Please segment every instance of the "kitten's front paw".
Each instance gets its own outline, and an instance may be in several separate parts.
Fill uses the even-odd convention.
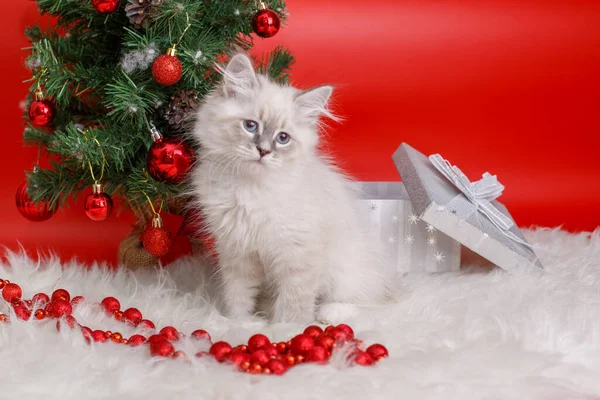
[[[359,311],[358,307],[355,305],[343,303],[327,303],[321,305],[318,311],[317,316],[317,320],[323,324],[328,325],[335,325],[346,322],[349,319],[357,315]]]

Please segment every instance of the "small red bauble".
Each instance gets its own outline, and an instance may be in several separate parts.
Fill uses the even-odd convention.
[[[142,320],[142,314],[138,309],[134,308],[129,308],[123,312],[123,319],[124,319],[135,326],[139,325],[139,324]]]
[[[193,149],[185,142],[180,139],[172,138],[160,138],[155,139],[149,150],[147,158],[148,173],[155,179],[170,184],[177,184],[183,182],[191,168],[195,159]]]
[[[106,342],[107,338],[104,331],[100,330],[96,330],[92,332],[92,337],[94,341],[99,342]]]
[[[143,233],[140,239],[142,243],[145,250],[150,254],[156,257],[161,257],[167,254],[171,247],[172,241],[172,237],[169,231],[163,228],[148,227]]]
[[[367,366],[371,365],[375,362],[374,361],[371,355],[368,353],[364,351],[358,351],[355,356],[354,359],[355,363],[360,365],[363,366]]]
[[[152,343],[153,342],[162,340],[166,340],[166,338],[160,334],[156,334],[149,336],[147,340],[148,343]]]
[[[22,295],[22,290],[19,285],[13,283],[9,283],[4,286],[4,287],[2,291],[2,296],[4,300],[10,303],[16,302],[17,301],[21,299]]]
[[[159,334],[171,341],[175,341],[178,340],[180,335],[176,328],[175,328],[171,326],[167,326],[161,329]]]
[[[266,368],[268,368],[271,372],[271,373],[276,375],[280,375],[286,372],[287,368],[286,364],[283,361],[275,359],[272,359],[267,363]]]
[[[71,301],[71,302],[73,305],[77,305],[84,301],[84,297],[82,296],[75,296]]]
[[[64,315],[70,315],[72,312],[72,306],[69,302],[62,300],[55,300],[57,301],[52,301],[47,305],[46,310],[52,316],[58,318]]]
[[[210,335],[207,331],[200,329],[192,332],[191,335],[192,338],[198,340],[206,340],[210,341],[211,340],[211,336]]]
[[[105,310],[109,313],[113,313],[114,311],[118,311],[120,308],[120,303],[116,298],[112,297],[105,297],[101,302],[101,304]]]
[[[264,8],[258,11],[254,16],[252,20],[252,27],[254,32],[259,36],[263,38],[269,38],[277,34],[280,28],[280,19],[277,13],[269,9]]]
[[[31,316],[31,312],[26,306],[18,304],[13,307],[16,315],[19,319],[24,320],[29,320],[30,316]]]
[[[306,328],[303,333],[307,334],[313,337],[314,338],[318,337],[324,331],[319,326],[313,325]]]
[[[288,347],[286,342],[280,342],[276,344],[276,347],[279,353],[283,354],[284,353],[287,351]]]
[[[354,333],[353,329],[349,326],[345,324],[341,324],[337,325],[336,329],[341,330],[346,334],[346,340],[353,340],[354,338]]]
[[[231,345],[224,341],[220,341],[212,345],[209,351],[210,354],[213,355],[218,362],[223,362],[227,360],[231,355],[232,349]]]
[[[230,361],[234,364],[238,366],[240,366],[244,363],[246,362],[250,362],[250,358],[251,358],[250,354],[247,353],[239,350],[233,350],[231,353],[230,357]]]
[[[265,365],[271,358],[263,348],[252,353],[251,354],[251,362],[260,364],[261,365]]]
[[[316,345],[324,348],[329,351],[333,348],[335,344],[335,340],[332,336],[327,333],[323,333],[315,339],[315,343]]]
[[[146,341],[146,338],[142,335],[137,334],[133,335],[129,338],[128,343],[131,346],[138,346],[142,344]]]
[[[158,340],[150,343],[150,351],[153,356],[160,356],[167,357],[173,354],[175,350],[172,344],[166,339]]]
[[[92,193],[85,200],[84,208],[87,216],[94,221],[103,221],[107,219],[111,216],[113,208],[113,203],[112,199],[108,194],[104,193],[101,184],[94,184]]]
[[[47,99],[39,99],[34,101],[30,104],[29,111],[29,119],[34,126],[39,127],[44,127],[50,125],[53,121],[55,117],[56,111],[54,104],[51,100]]]
[[[268,337],[262,334],[256,334],[249,338],[248,343],[248,349],[251,353],[271,343]]]
[[[9,321],[9,319],[7,315],[5,314],[1,314],[0,312],[0,322],[5,322]]]
[[[144,331],[145,330],[152,330],[156,329],[156,328],[153,322],[149,320],[145,319],[143,319],[140,323],[140,324]]]
[[[92,4],[95,10],[100,13],[111,13],[117,10],[120,4],[120,0],[92,0]]]
[[[171,48],[167,52],[167,53],[160,56],[155,59],[152,65],[152,74],[155,80],[160,84],[166,86],[170,86],[175,84],[181,79],[183,72],[183,68],[179,59],[177,58],[175,49]]]
[[[27,219],[34,222],[40,222],[45,221],[52,217],[56,211],[56,207],[50,207],[50,202],[44,201],[37,203],[32,202],[27,192],[27,183],[25,182],[18,187],[16,194],[16,206],[21,215]]]
[[[373,344],[367,348],[366,352],[370,354],[371,355],[373,359],[377,361],[381,359],[381,358],[388,357],[389,353],[386,347],[380,344]]]
[[[51,297],[51,301],[60,300],[62,300],[68,302],[70,301],[70,295],[68,291],[64,289],[58,289],[53,292]]]
[[[265,346],[258,350],[262,350],[270,357],[268,358],[273,358],[279,355],[279,351],[277,349],[276,345],[269,345]]]
[[[301,334],[294,337],[291,341],[290,350],[293,355],[300,355],[305,356],[311,348],[315,347],[315,339],[311,336],[307,334]]]
[[[121,342],[123,338],[122,334],[115,332],[114,334],[113,332],[110,338],[113,342],[118,343],[120,343]]]
[[[327,333],[330,335],[337,341],[335,342],[344,342],[349,339],[345,331],[337,327],[332,329]]]
[[[324,348],[319,346],[315,346],[309,350],[306,356],[306,362],[310,362],[323,363],[327,360],[328,356],[328,351]]]
[[[39,320],[45,319],[46,315],[45,311],[41,309],[37,309],[34,314],[35,318]]]
[[[252,374],[259,374],[263,371],[263,367],[261,364],[257,363],[251,363],[249,369],[248,373],[249,372]]]

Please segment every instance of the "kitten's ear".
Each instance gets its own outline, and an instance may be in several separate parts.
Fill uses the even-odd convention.
[[[240,53],[232,57],[226,67],[222,70],[223,76],[223,84],[225,95],[229,97],[240,96],[251,96],[255,87],[258,83],[251,58],[244,54]]]
[[[322,86],[301,93],[295,98],[295,103],[300,113],[304,116],[315,121],[322,115],[335,119],[331,112],[327,108],[328,101],[333,91],[333,86]]]

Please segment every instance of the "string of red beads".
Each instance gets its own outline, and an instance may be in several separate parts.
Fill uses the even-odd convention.
[[[193,331],[190,336],[193,340],[208,340],[211,344],[210,351],[197,353],[196,357],[212,356],[219,362],[229,362],[241,371],[252,374],[281,375],[293,366],[304,363],[312,363],[325,364],[336,350],[344,350],[350,363],[363,366],[372,365],[388,355],[388,351],[382,344],[374,344],[363,350],[363,342],[355,338],[353,329],[345,324],[323,328],[315,325],[307,327],[304,331],[287,342],[271,342],[269,338],[262,334],[256,334],[250,337],[247,344],[241,344],[234,347],[222,340],[213,344],[208,332],[201,329]],[[32,313],[36,320],[57,319],[57,330],[61,329],[62,320],[72,329],[79,328],[86,342],[111,342],[132,346],[147,344],[151,355],[176,359],[188,357],[184,352],[176,350],[173,344],[184,335],[172,326],[164,326],[157,334],[155,324],[144,317],[137,308],[129,308],[122,312],[120,303],[115,297],[106,297],[100,303],[104,310],[118,320],[136,327],[141,326],[143,331],[150,333],[148,337],[137,333],[128,338],[117,332],[94,330],[86,326],[81,326],[72,315],[73,308],[85,299],[81,296],[71,297],[66,289],[56,289],[50,297],[44,293],[35,294],[31,300],[23,300],[21,286],[0,278],[0,288],[4,300],[12,306],[17,318],[24,320],[30,320]],[[0,313],[0,322],[9,322],[9,316]]]

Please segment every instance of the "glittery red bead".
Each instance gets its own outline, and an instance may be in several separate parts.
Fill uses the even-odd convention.
[[[192,332],[191,335],[192,338],[198,340],[206,340],[210,341],[211,340],[211,336],[210,335],[207,331],[200,329]]]
[[[355,354],[354,359],[355,363],[360,365],[363,366],[367,366],[372,365],[374,361],[371,355],[368,353],[364,351],[359,351]]]
[[[71,304],[73,305],[77,305],[84,301],[84,297],[82,296],[76,296],[71,300]]]
[[[182,65],[178,57],[167,54],[163,54],[155,59],[152,65],[152,74],[155,80],[160,84],[166,86],[170,86],[178,82],[181,78],[183,71]]]
[[[171,326],[166,326],[160,330],[160,335],[161,335],[168,340],[173,341],[175,341],[179,339],[180,335],[176,328],[175,328]]]
[[[113,311],[113,315],[117,321],[121,321],[123,318],[123,312],[119,310],[118,310],[114,312]]]
[[[120,309],[120,303],[116,298],[112,297],[107,297],[102,300],[101,304],[107,312],[112,313]]]
[[[354,338],[354,333],[353,329],[349,326],[345,324],[340,324],[336,326],[336,329],[341,330],[346,334],[346,340],[353,340]]]
[[[45,319],[46,315],[45,311],[41,309],[37,309],[34,314],[35,318],[39,320]]]
[[[35,100],[30,104],[29,111],[29,119],[34,126],[39,127],[43,127],[48,125],[52,123],[56,115],[56,111],[55,106],[52,100],[48,99],[43,99],[41,100]]]
[[[30,316],[31,316],[31,312],[28,308],[23,305],[15,305],[13,308],[16,315],[19,319],[24,320],[29,320]]]
[[[60,300],[61,300],[69,302],[70,300],[70,295],[68,291],[64,289],[58,289],[53,292],[51,297],[51,301]]]
[[[269,38],[277,34],[280,28],[280,19],[277,13],[272,10],[268,9],[262,9],[257,12],[254,16],[252,20],[252,27],[254,32],[259,36],[263,38]]]
[[[155,330],[156,328],[153,322],[149,320],[145,319],[143,319],[140,323],[140,325],[144,331],[149,330]]]
[[[166,339],[161,339],[163,340],[158,340],[150,343],[150,351],[153,356],[160,356],[167,357],[173,354],[175,350],[172,344]]]
[[[311,325],[305,329],[303,333],[307,334],[313,337],[314,338],[318,337],[324,331],[320,327],[315,325]]]
[[[232,351],[232,347],[228,342],[221,341],[212,345],[209,351],[210,354],[213,355],[218,362],[223,362],[227,360],[230,356]]]
[[[70,315],[72,312],[72,307],[70,303],[66,301],[62,300],[55,300],[57,301],[52,301],[46,306],[46,310],[50,316],[58,318],[64,315]]]
[[[129,339],[129,345],[132,346],[138,346],[142,344],[146,341],[146,339],[143,335],[135,334],[137,335],[132,335]]]
[[[344,342],[348,340],[348,337],[345,331],[337,327],[332,329],[327,333],[330,335],[337,341],[335,342]]]
[[[21,299],[22,295],[22,290],[19,285],[13,283],[9,283],[4,286],[4,287],[2,291],[2,296],[7,302],[12,303],[17,301]]]
[[[120,0],[92,0],[92,4],[95,10],[100,13],[111,13],[117,10],[120,4]]]
[[[333,348],[335,344],[335,340],[332,336],[327,333],[324,333],[320,335],[315,339],[315,344],[318,346],[322,347],[329,351]]]
[[[389,353],[386,347],[380,344],[373,344],[367,348],[366,352],[370,354],[375,361],[377,361],[381,359],[381,358],[388,357]]]
[[[129,308],[123,312],[123,319],[136,326],[142,321],[142,314],[138,309],[134,308]]]
[[[327,360],[328,356],[328,352],[325,348],[318,346],[316,346],[309,350],[306,356],[306,362],[310,362],[323,363]]]
[[[250,354],[247,353],[239,350],[233,350],[231,353],[230,358],[231,362],[239,367],[242,363],[246,362],[250,362]]]
[[[7,315],[3,314],[0,313],[0,322],[5,322],[9,321],[9,317]]]
[[[32,202],[27,192],[27,183],[25,182],[18,187],[15,198],[17,208],[21,215],[27,219],[34,222],[40,222],[45,221],[52,217],[57,209],[57,207],[51,207],[50,202],[46,201]]]
[[[249,368],[249,372],[252,374],[258,374],[262,373],[263,369],[262,365],[258,363],[251,363],[250,367]]]
[[[311,348],[313,348],[315,344],[315,339],[307,334],[301,334],[294,337],[291,341],[290,350],[293,355],[300,355],[305,356]]]
[[[256,334],[252,336],[251,336],[248,341],[248,349],[251,353],[271,343],[268,337],[262,334]]]
[[[287,351],[288,347],[286,342],[280,342],[276,344],[276,347],[279,353],[284,353]]]
[[[250,359],[252,363],[257,363],[261,365],[265,365],[271,358],[264,349],[261,349],[254,352],[250,354]]]
[[[46,304],[50,302],[50,300],[49,296],[44,293],[36,293],[32,298],[32,303],[38,306],[38,307],[42,307],[46,305]]]
[[[276,347],[277,346],[269,345],[265,346],[258,350],[262,350],[265,351],[265,352],[269,358],[273,358],[277,356],[278,356],[279,353]]]
[[[99,342],[106,342],[107,338],[104,331],[100,330],[96,330],[92,332],[92,337],[94,341]]]
[[[276,375],[280,375],[286,372],[287,368],[286,364],[283,361],[275,359],[273,359],[268,362],[266,366],[272,373]]]

